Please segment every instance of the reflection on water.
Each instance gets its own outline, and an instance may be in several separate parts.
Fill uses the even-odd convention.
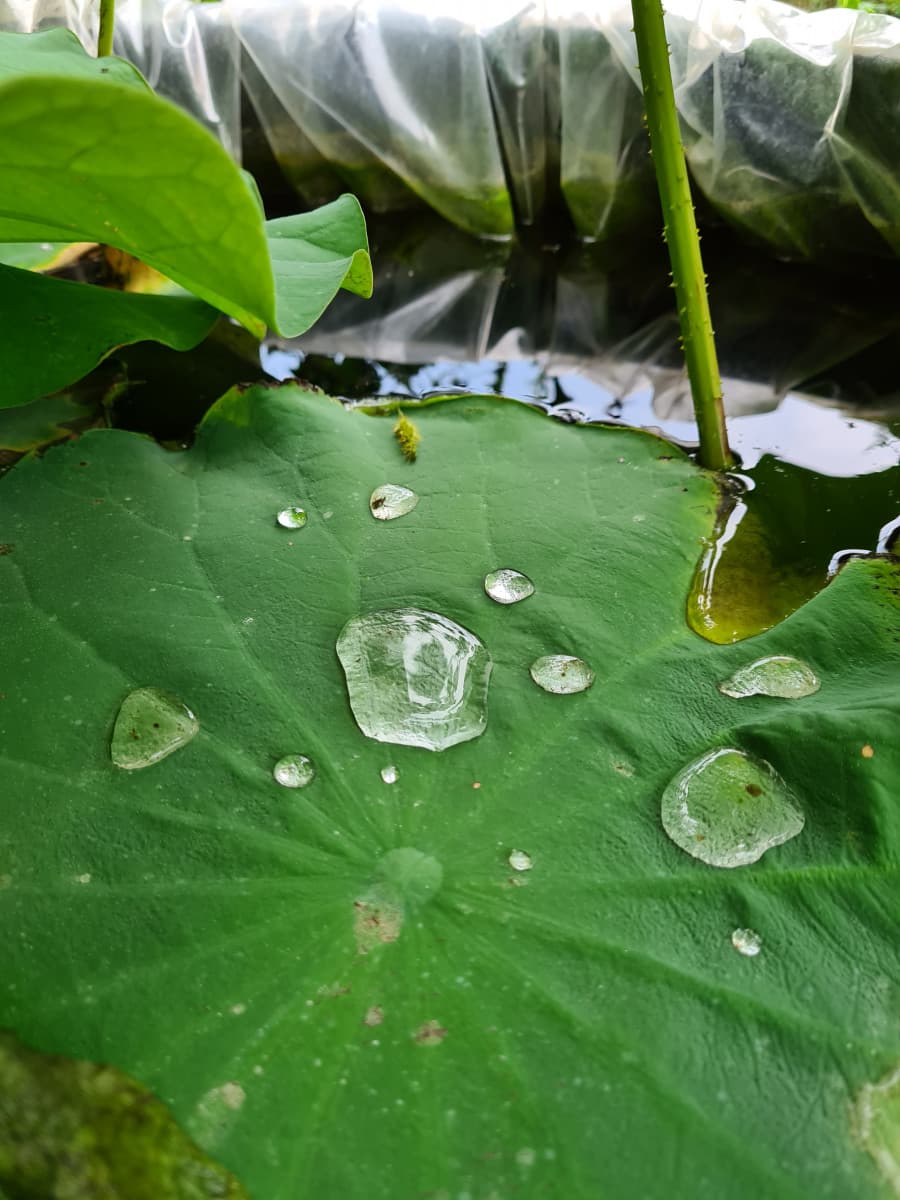
[[[260,352],[264,369],[276,379],[301,378],[347,400],[361,402],[377,397],[413,401],[440,394],[468,393],[501,395],[540,405],[559,417],[651,429],[684,446],[696,445],[696,424],[683,415],[683,403],[667,403],[666,376],[675,372],[657,373],[657,388],[648,382],[622,396],[585,374],[569,371],[551,376],[537,359],[467,362],[442,361],[423,365],[405,365],[312,354],[265,345]],[[789,391],[777,406],[760,412],[739,412],[728,419],[729,439],[743,470],[753,469],[766,453],[793,465],[831,476],[849,477],[883,471],[900,464],[900,412],[894,433],[890,423],[860,417],[855,406]],[[754,384],[725,380],[725,395],[739,393],[745,407],[752,407]]]

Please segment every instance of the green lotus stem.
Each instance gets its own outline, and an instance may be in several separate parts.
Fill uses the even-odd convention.
[[[115,0],[100,0],[99,26],[97,50],[97,57],[109,56],[112,52],[113,43],[115,8]]]
[[[661,0],[632,0],[634,27],[653,159],[664,219],[664,235],[669,252],[685,356],[699,434],[701,464],[707,468],[720,471],[733,463],[728,444],[722,400],[722,390],[698,235],[676,109]]]

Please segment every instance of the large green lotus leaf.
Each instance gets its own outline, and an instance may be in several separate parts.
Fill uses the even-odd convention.
[[[215,309],[194,297],[136,295],[50,278],[28,271],[0,265],[0,326],[5,332],[0,347],[0,408],[18,406],[58,390],[86,374],[118,346],[151,339],[179,350],[188,350],[203,340],[220,316]]]
[[[193,450],[175,455],[124,431],[99,431],[16,466],[0,483],[0,591],[4,603],[0,889],[0,1021],[37,1049],[114,1064],[154,1090],[196,1140],[262,1200],[453,1198],[553,1200],[868,1200],[889,1195],[891,1078],[897,1060],[898,667],[897,566],[884,560],[855,562],[780,627],[735,647],[707,644],[685,626],[685,595],[718,501],[712,481],[678,451],[644,433],[562,425],[512,402],[468,397],[416,412],[422,438],[416,463],[405,463],[387,421],[290,387],[229,392],[209,413]],[[494,660],[485,733],[440,753],[368,740],[355,725],[334,643],[350,617],[412,605],[448,616],[481,638]],[[794,790],[806,828],[750,866],[717,870],[682,852],[661,829],[660,797],[669,780],[700,753],[729,745],[768,760]],[[110,739],[122,699],[141,687],[162,689],[193,709],[199,734],[153,767],[125,771],[110,762]],[[801,700],[726,698],[715,685],[755,656],[797,654],[821,676],[821,690]],[[551,696],[531,682],[529,663],[552,652],[582,655],[597,672],[591,691]],[[536,594],[507,608],[484,595],[483,574],[503,565],[528,573]],[[413,487],[421,502],[396,521],[373,520],[367,498],[384,481]],[[318,773],[301,791],[278,786],[271,770],[289,752],[309,755]],[[734,929],[754,928],[764,941],[756,958],[731,947]],[[274,518],[289,503],[308,509],[306,528],[286,530]],[[513,849],[531,855],[531,870],[511,869]]]
[[[304,330],[323,310],[310,301],[301,310],[303,321],[280,325],[275,314],[286,290],[288,315],[297,317],[296,293],[305,273],[296,262],[276,279],[270,259],[264,219],[255,185],[236,165],[212,135],[174,105],[155,95],[132,67],[115,59],[91,60],[70,31],[55,29],[37,34],[0,34],[0,242],[97,240],[129,252],[260,335],[270,325],[289,337]],[[326,237],[326,248],[350,260],[368,254],[364,232],[347,245]],[[313,296],[321,289],[320,273],[312,263],[306,271]],[[350,196],[336,203],[358,214],[358,203]],[[346,268],[353,284],[360,269]],[[344,226],[359,232],[351,219]]]

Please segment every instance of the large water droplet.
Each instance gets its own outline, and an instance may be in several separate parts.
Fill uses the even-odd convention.
[[[390,484],[383,484],[374,490],[370,498],[370,510],[374,518],[381,520],[390,520],[404,516],[413,510],[419,502],[419,496],[413,491],[400,485]]]
[[[174,696],[154,687],[143,687],[130,692],[123,701],[115,722],[110,747],[112,761],[118,767],[129,770],[144,768],[159,761],[191,741],[199,731],[199,723],[193,713]]]
[[[813,670],[804,662],[789,656],[769,656],[757,660],[738,670],[728,679],[718,684],[718,690],[729,697],[738,698],[760,695],[782,698],[802,698],[813,694],[819,690],[820,682]]]
[[[583,691],[591,687],[595,678],[593,670],[580,658],[563,655],[550,655],[538,659],[530,666],[530,674],[535,683],[546,691],[556,694],[570,694]]]
[[[307,786],[315,776],[315,767],[309,758],[301,754],[293,754],[281,758],[275,765],[273,769],[273,778],[282,786],[295,789]]]
[[[484,577],[484,589],[488,596],[499,604],[508,605],[516,603],[533,595],[535,590],[533,583],[527,576],[515,570],[507,568],[502,568],[489,573]]]
[[[394,765],[389,765],[381,769],[380,774],[382,780],[387,784],[392,784],[398,781],[399,775],[398,768]]]
[[[308,516],[305,510],[301,507],[295,506],[291,506],[280,511],[277,515],[277,523],[283,527],[294,530],[302,528],[307,524]]]
[[[768,850],[796,836],[803,828],[804,816],[786,785],[768,763],[752,758],[740,750],[725,748],[709,752],[688,765],[670,782],[663,794],[661,805],[662,824],[669,837],[681,848],[694,857],[712,866],[731,868],[755,862]]]
[[[441,614],[413,608],[376,611],[348,621],[337,640],[337,653],[345,672],[351,708],[362,733],[378,741],[417,746],[436,751],[479,736],[485,729],[488,685],[492,663],[486,648],[474,634]]]
[[[762,946],[762,939],[758,933],[751,929],[738,928],[732,932],[731,941],[734,948],[741,954],[748,957],[754,957],[759,954]]]

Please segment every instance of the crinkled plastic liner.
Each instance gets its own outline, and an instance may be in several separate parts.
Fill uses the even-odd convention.
[[[153,88],[189,112],[220,140],[233,156],[240,162],[240,54],[235,32],[215,4],[193,3],[189,0],[117,0],[114,51],[136,64]],[[0,31],[30,32],[62,25],[71,28],[92,53],[96,49],[99,0],[0,0]]]
[[[485,247],[434,222],[417,228],[414,243],[407,230],[378,235],[379,285],[370,301],[342,292],[311,331],[296,340],[272,339],[281,350],[330,355],[339,347],[344,356],[393,365],[444,363],[428,385],[497,390],[544,400],[548,377],[569,408],[598,418],[596,389],[606,390],[611,405],[650,389],[642,424],[664,421],[690,422],[694,411],[679,342],[678,322],[657,254],[645,259],[635,255],[611,271],[592,247],[574,248],[564,255],[535,256],[507,246]],[[889,282],[844,287],[841,306],[829,303],[824,271],[762,260],[753,248],[744,248],[711,261],[713,311],[728,417],[741,417],[773,411],[787,394],[813,379],[827,378],[834,367],[894,333],[895,319],[883,300]]]
[[[462,228],[484,236],[507,237],[516,226],[539,226],[552,241],[560,229],[560,196],[580,237],[605,240],[652,235],[660,220],[644,128],[629,0],[226,0],[196,5],[187,0],[119,0],[116,49],[134,61],[156,87],[195,115],[238,157],[242,83],[288,182],[308,205],[319,203],[352,188],[373,212],[428,206]],[[666,7],[677,99],[690,167],[698,190],[714,211],[781,255],[802,259],[900,252],[900,188],[893,169],[900,158],[900,20],[846,9],[807,13],[772,0],[668,0]],[[0,28],[29,29],[66,22],[93,45],[97,0],[0,0]]]
[[[841,8],[809,13],[778,3],[735,0],[667,0],[666,9],[677,101],[690,169],[700,190],[724,217],[787,256],[804,259],[845,251],[880,254],[900,250],[900,193],[895,170],[900,152],[900,20]],[[638,87],[639,77],[628,0],[615,0],[604,7],[594,24]]]

